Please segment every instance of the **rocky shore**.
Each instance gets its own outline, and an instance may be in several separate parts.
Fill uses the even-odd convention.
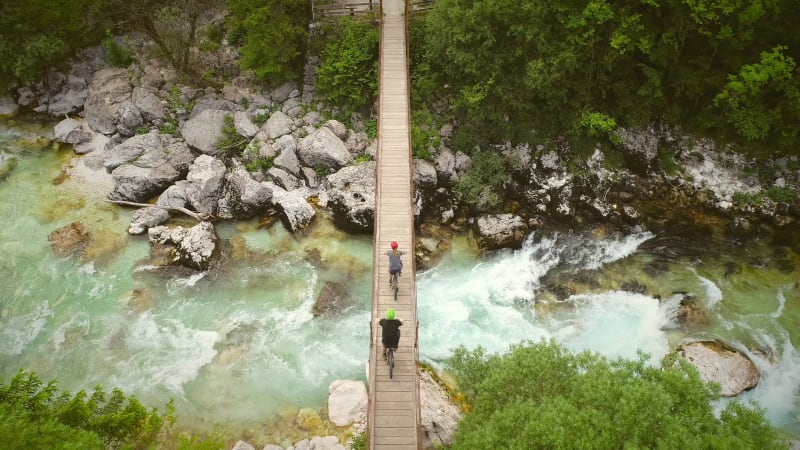
[[[24,109],[63,118],[54,128],[55,141],[73,147],[76,156],[63,173],[79,182],[85,192],[135,209],[127,231],[130,235],[147,234],[154,254],[165,255],[164,263],[199,271],[213,270],[221,249],[214,222],[277,216],[290,233],[303,234],[319,213],[329,216],[346,233],[373,233],[376,141],[367,135],[362,118],[353,116],[351,128],[326,116],[330,109],[313,99],[313,66],[303,87],[290,82],[266,92],[240,78],[219,90],[181,85],[175,73],[154,60],[127,69],[108,67],[102,48],[85,50],[66,72],[51,72],[46,83],[20,88],[15,98],[0,98],[0,117],[11,117]],[[441,126],[438,146],[430,149],[431,159],[414,159],[415,220],[420,229],[416,263],[421,270],[434,265],[450,233],[473,233],[483,251],[519,247],[532,230],[584,230],[599,225],[624,232],[642,227],[658,234],[678,225],[701,225],[710,219],[722,223],[732,239],[746,240],[765,232],[796,227],[800,214],[800,159],[794,156],[767,162],[749,159],[707,140],[694,139],[675,130],[655,128],[618,131],[624,166],[611,169],[599,147],[582,159],[570,148],[551,149],[544,142],[493,147],[512,169],[498,190],[499,204],[468,204],[456,194],[455,183],[469,172],[473,158],[451,145],[452,125]],[[752,362],[730,362],[730,353],[740,354],[717,342],[684,345],[678,352],[698,366],[707,378],[723,385],[723,395],[735,395],[756,385],[759,376]],[[342,381],[331,384],[330,421],[363,430],[366,399],[363,383]],[[447,444],[460,414],[423,375],[423,418],[428,434]],[[77,222],[51,234],[55,250],[64,255],[86,247],[88,232]],[[344,445],[333,435],[263,449],[339,449]],[[14,169],[12,158],[0,153],[0,176]],[[243,151],[230,152],[219,143],[234,136]],[[734,380],[713,378],[723,365]],[[177,216],[194,218],[195,225],[176,224]],[[235,136],[222,131],[232,123]],[[234,449],[254,448],[242,441]],[[692,316],[691,307],[685,306],[684,317]],[[668,162],[658,157],[666,153],[672,155]],[[423,245],[422,237],[437,244]],[[722,361],[705,367],[718,356]]]

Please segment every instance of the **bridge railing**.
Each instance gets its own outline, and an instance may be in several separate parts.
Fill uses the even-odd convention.
[[[312,21],[322,17],[354,15],[358,14],[375,13],[379,7],[379,0],[312,0]]]

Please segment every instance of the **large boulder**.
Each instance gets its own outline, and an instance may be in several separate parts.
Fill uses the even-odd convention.
[[[272,200],[272,204],[280,208],[281,212],[281,219],[287,229],[291,232],[295,232],[303,229],[310,224],[311,220],[315,214],[314,209],[298,191],[287,191],[271,182],[266,182],[273,194]]]
[[[324,185],[328,193],[328,206],[332,213],[334,222],[341,229],[350,233],[371,233],[374,227],[375,207],[375,176],[376,164],[373,160],[364,163],[346,167],[331,175],[325,180]]]
[[[226,166],[222,161],[212,156],[206,155],[200,155],[191,166],[187,175],[186,198],[193,209],[201,213],[210,214],[216,214],[219,205],[219,201],[222,197],[226,173]]]
[[[261,129],[266,132],[268,139],[276,139],[282,136],[291,134],[293,127],[293,119],[281,111],[273,112]]]
[[[166,117],[166,109],[163,103],[157,96],[143,88],[135,87],[132,91],[131,101],[140,112],[143,118],[149,122],[156,122],[163,121]]]
[[[172,262],[197,270],[206,270],[216,252],[218,238],[212,222],[205,221],[187,229],[179,226],[173,229],[162,226],[153,227],[148,230],[148,234],[151,244],[166,245],[171,245],[173,249]]]
[[[414,216],[421,219],[430,208],[432,201],[435,197],[437,186],[437,172],[435,166],[426,160],[414,159],[413,164],[414,199]]]
[[[185,176],[194,157],[186,144],[167,135],[161,135],[156,132],[136,136],[118,145],[107,154],[104,161],[105,168],[111,171],[115,186],[113,191],[109,195],[109,199],[139,202],[143,202],[160,193],[174,182]]]
[[[19,109],[19,107],[15,101],[7,96],[0,96],[0,119],[5,119],[15,117]]]
[[[247,114],[243,111],[239,111],[234,114],[234,126],[237,133],[242,136],[249,138],[253,138],[259,130],[259,127],[252,123]]]
[[[651,126],[645,129],[637,128],[620,128],[615,131],[615,135],[621,140],[624,158],[627,167],[640,175],[644,176],[658,167],[658,151],[661,134]]]
[[[462,416],[459,408],[451,402],[446,389],[438,383],[428,371],[420,370],[419,385],[422,427],[425,431],[423,439],[423,448],[438,448],[452,444],[454,434]]]
[[[362,381],[350,380],[335,380],[329,386],[328,410],[330,421],[336,425],[342,427],[361,422],[366,419],[368,397],[366,387]]]
[[[217,143],[222,137],[222,128],[224,123],[225,117],[229,116],[230,112],[221,110],[211,109],[201,111],[197,116],[186,121],[181,128],[181,134],[190,146],[207,155],[217,155]]]
[[[219,209],[218,216],[222,218],[249,218],[254,216],[265,209],[270,203],[272,199],[272,191],[267,183],[255,181],[246,169],[238,169],[228,173],[226,177],[225,192],[219,202]]]
[[[144,123],[144,119],[138,108],[131,101],[126,101],[119,105],[114,117],[116,125],[116,131],[122,136],[128,137],[133,136]]]
[[[733,397],[744,391],[752,389],[758,384],[760,377],[760,372],[753,362],[742,353],[719,341],[698,341],[680,345],[676,350],[678,355],[684,358],[698,369],[701,378],[705,381],[718,383],[721,387],[721,396],[726,397]]]
[[[93,133],[84,127],[86,121],[67,118],[56,124],[54,131],[54,140],[68,144],[78,144],[90,141],[93,137]]]
[[[303,163],[310,167],[315,167],[320,166],[337,169],[349,164],[353,159],[352,155],[348,152],[343,141],[339,138],[328,127],[324,127],[317,130],[311,134],[300,140],[298,147],[298,156]]]
[[[117,132],[117,113],[121,106],[130,100],[132,92],[132,86],[126,71],[118,68],[107,68],[95,72],[84,107],[85,117],[91,128],[100,133],[109,135]]]
[[[302,172],[299,160],[296,154],[296,142],[291,136],[287,135],[279,138],[273,143],[273,147],[278,153],[273,162],[274,165],[287,171],[297,177],[301,176]]]
[[[477,233],[479,246],[485,250],[492,250],[502,248],[519,248],[526,236],[528,231],[528,224],[519,216],[511,214],[500,214],[483,216],[476,220],[474,230]]]

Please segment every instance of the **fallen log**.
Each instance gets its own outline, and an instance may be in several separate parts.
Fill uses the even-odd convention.
[[[199,221],[206,221],[211,220],[212,216],[206,213],[198,213],[187,209],[182,207],[170,207],[154,204],[149,204],[118,200],[107,200],[108,202],[123,205],[141,207],[154,207],[167,210],[177,211],[187,215]]]

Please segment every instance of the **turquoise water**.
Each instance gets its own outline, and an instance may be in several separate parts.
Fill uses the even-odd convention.
[[[7,379],[20,368],[35,370],[43,379],[58,378],[60,387],[70,390],[117,386],[157,407],[173,397],[182,426],[207,431],[219,426],[233,435],[265,436],[289,425],[298,408],[324,409],[329,382],[343,378],[364,379],[368,352],[372,238],[345,236],[320,217],[304,235],[290,236],[279,223],[261,229],[256,221],[216,224],[220,235],[228,245],[220,269],[207,273],[157,271],[150,263],[147,239],[125,234],[131,211],[76,193],[74,181],[52,184],[73,155],[36,142],[35,135],[48,133],[47,128],[0,128],[0,150],[17,155],[17,167],[0,185],[0,340],[0,376]],[[796,349],[800,327],[800,261],[792,249],[782,249],[780,267],[773,264],[777,247],[764,242],[741,248],[733,246],[706,258],[675,258],[658,272],[648,271],[656,257],[646,247],[656,237],[644,230],[628,235],[534,235],[520,251],[481,256],[468,236],[456,237],[440,265],[418,276],[421,357],[437,366],[457,345],[500,351],[521,340],[555,339],[575,350],[590,349],[611,357],[633,358],[640,349],[650,354],[653,365],[684,339],[721,338],[747,352],[763,374],[759,387],[743,395],[766,407],[773,423],[800,435],[800,358]],[[51,231],[79,219],[94,237],[83,256],[55,257],[47,238]],[[676,325],[674,292],[694,293],[709,312],[709,324],[697,330]],[[345,286],[353,300],[338,312],[315,318],[311,312],[314,300],[326,282]],[[621,291],[621,283],[634,278],[649,288],[644,295]],[[554,294],[547,281],[558,278],[572,290],[568,295]],[[755,258],[767,261],[765,268],[746,263]],[[725,268],[737,261],[739,269],[731,275]]]

